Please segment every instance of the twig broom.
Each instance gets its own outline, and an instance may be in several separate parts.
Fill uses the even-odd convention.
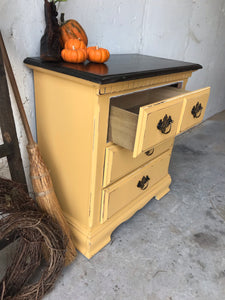
[[[29,125],[23,105],[17,85],[10,62],[8,56],[4,43],[1,32],[0,33],[0,49],[2,53],[3,60],[14,94],[20,114],[28,141],[27,149],[29,157],[30,167],[30,172],[31,180],[36,199],[38,203],[42,210],[46,212],[54,218],[60,225],[62,229],[67,236],[68,240],[66,256],[66,265],[73,261],[76,256],[76,251],[70,235],[70,231],[67,223],[65,220],[58,202],[56,195],[54,191],[53,184],[48,170],[44,163],[40,153],[38,145],[34,141]]]

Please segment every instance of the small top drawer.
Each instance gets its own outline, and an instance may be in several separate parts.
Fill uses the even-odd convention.
[[[181,89],[169,87],[163,87],[143,91],[117,97],[111,99],[111,106],[110,111],[108,136],[109,140],[133,152],[133,157],[137,157],[140,153],[144,152],[155,145],[160,143],[167,139],[175,136],[179,125],[185,91]]]
[[[184,112],[180,128],[178,133],[186,130],[196,125],[202,121],[204,115],[208,100],[210,92],[210,89],[211,88],[208,87],[195,91],[187,93],[184,98],[185,99],[184,108]]]

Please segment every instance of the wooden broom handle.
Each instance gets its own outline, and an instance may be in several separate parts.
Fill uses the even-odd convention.
[[[28,144],[32,145],[35,144],[26,115],[23,105],[18,88],[13,72],[10,62],[4,43],[1,32],[0,30],[0,47],[4,64],[7,71],[8,76],[12,87],[17,104],[20,114],[24,127],[26,135],[28,140]]]

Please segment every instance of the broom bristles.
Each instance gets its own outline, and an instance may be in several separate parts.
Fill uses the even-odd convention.
[[[37,202],[41,209],[49,214],[53,219],[57,220],[66,236],[68,237],[68,241],[66,255],[66,264],[71,263],[75,258],[77,254],[73,243],[71,238],[71,234],[67,223],[64,217],[53,187],[53,184],[48,170],[44,163],[39,150],[38,145],[34,143],[33,145],[28,145],[27,150],[29,155],[30,167],[30,174],[33,188]]]

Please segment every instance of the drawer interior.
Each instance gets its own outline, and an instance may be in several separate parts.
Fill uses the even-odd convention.
[[[189,92],[185,90],[180,88],[169,86],[164,86],[164,87],[149,89],[143,91],[137,92],[132,93],[111,98],[111,106],[114,106],[128,111],[132,113],[137,114],[139,113],[139,109],[141,106],[150,105],[167,99],[170,98],[178,96],[182,94],[188,93]]]

